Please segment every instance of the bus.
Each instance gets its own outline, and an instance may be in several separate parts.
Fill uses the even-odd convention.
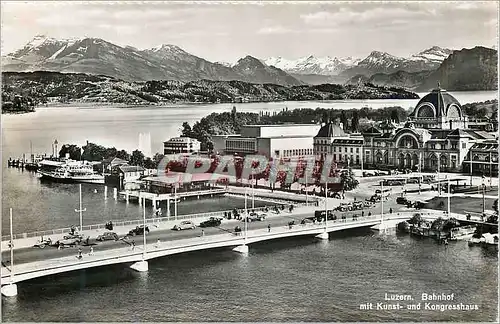
[[[387,179],[380,182],[380,185],[383,186],[392,186],[403,185],[406,183],[406,179],[404,178],[395,178],[391,179]]]

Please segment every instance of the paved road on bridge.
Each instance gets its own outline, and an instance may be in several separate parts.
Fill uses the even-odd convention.
[[[155,243],[159,239],[163,242],[196,237],[201,236],[201,230],[203,229],[205,236],[215,235],[227,232],[232,234],[236,225],[244,229],[244,222],[236,220],[225,220],[221,226],[217,227],[201,228],[199,227],[193,230],[174,231],[170,229],[155,229],[154,226],[149,226],[151,230],[149,234],[146,235],[147,239],[147,244]],[[14,260],[15,264],[20,264],[58,258],[77,254],[78,246],[76,247],[70,247],[59,250],[54,247],[46,247],[43,249],[33,247],[14,250]],[[287,226],[289,221],[294,220],[296,224],[300,224],[300,222],[306,215],[300,214],[284,212],[278,215],[272,214],[263,221],[248,222],[248,230],[267,228],[266,227],[271,224],[271,229],[278,226]],[[127,247],[134,240],[137,248],[142,248],[143,242],[143,235],[131,237],[127,240],[96,242],[95,237],[88,241],[94,248],[94,252],[115,249],[119,247]],[[3,264],[9,265],[10,254],[9,250],[2,253]],[[81,245],[84,255],[89,253],[90,246]]]

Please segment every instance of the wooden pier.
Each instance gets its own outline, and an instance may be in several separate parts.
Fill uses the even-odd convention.
[[[212,197],[215,195],[221,195],[227,193],[227,189],[223,188],[213,188],[208,190],[191,191],[185,192],[178,192],[175,194],[171,193],[163,194],[158,194],[146,192],[136,191],[123,191],[119,192],[120,196],[124,197],[127,202],[129,202],[131,198],[135,200],[136,199],[140,205],[147,200],[151,201],[155,210],[160,202],[166,201],[167,205],[167,214],[170,214],[170,203],[174,202],[176,209],[176,204],[187,197],[197,197],[197,199],[208,196]]]

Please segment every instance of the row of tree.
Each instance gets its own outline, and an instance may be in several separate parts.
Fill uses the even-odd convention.
[[[271,160],[262,171],[256,174],[250,175],[250,179],[257,181],[263,179],[268,181],[273,190],[276,183],[280,183],[280,188],[290,188],[291,184],[305,178],[307,163],[305,160],[299,160],[295,167],[287,172],[282,170],[283,165],[291,162],[283,159],[277,160]],[[349,191],[354,189],[358,186],[359,182],[355,177],[351,169],[345,170],[341,172],[336,165],[331,165],[328,174],[331,177],[336,177],[340,178],[340,183],[328,183],[329,189],[335,191],[342,190]],[[324,173],[324,168],[329,165],[321,158],[314,160],[314,166],[312,176],[308,181],[309,184],[323,187],[322,177]],[[209,160],[199,160],[194,162],[195,168],[200,168],[205,163],[211,163],[206,173],[215,173],[222,161],[218,155]],[[186,172],[188,164],[188,157],[181,161],[170,161],[166,166],[166,171]],[[232,162],[234,165],[236,179],[242,179],[244,174],[244,169],[245,163],[243,159],[236,157]],[[253,161],[252,165],[252,169],[261,168],[258,161]],[[228,170],[227,164],[221,171],[227,174]],[[289,176],[289,172],[292,172],[292,177]]]

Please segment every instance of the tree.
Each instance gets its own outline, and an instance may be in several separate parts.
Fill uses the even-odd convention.
[[[130,154],[124,150],[121,150],[117,152],[115,157],[119,158],[123,160],[128,161],[130,160]]]
[[[395,109],[391,111],[391,121],[396,122],[394,123],[399,123],[400,121],[399,115],[397,110]]]
[[[343,125],[343,130],[346,131],[347,131],[348,127],[348,120],[345,110],[342,110],[341,115],[341,121]]]
[[[431,225],[431,229],[436,230],[441,230],[445,222],[443,218],[439,217],[433,221]]]
[[[359,182],[354,176],[354,174],[350,168],[347,172],[342,172],[341,175],[341,183],[343,190],[348,191],[355,189],[358,186]]]
[[[183,122],[182,126],[181,137],[193,137],[193,132],[191,127],[188,122]]]
[[[83,150],[82,157],[83,160],[92,161],[101,161],[105,158],[107,151],[108,150],[104,147],[93,143],[87,143],[87,145],[83,146]]]
[[[162,160],[164,157],[164,155],[160,153],[157,153],[154,155],[152,160],[155,166],[154,168],[157,168],[159,164]]]
[[[420,226],[420,225],[423,221],[421,214],[417,213],[418,214],[414,214],[410,220],[407,222],[410,224]]]
[[[81,148],[75,145],[72,145],[66,144],[62,146],[59,152],[59,157],[61,158],[65,158],[67,152],[68,154],[69,152],[69,158],[75,160],[81,160]]]
[[[131,156],[129,162],[131,165],[142,166],[144,166],[144,161],[145,157],[143,153],[141,151],[137,150],[133,151]]]
[[[233,127],[233,129],[236,129],[237,128],[236,121],[237,111],[235,106],[234,105],[231,112],[231,116]]]
[[[155,169],[156,167],[155,163],[154,162],[151,158],[147,157],[148,158],[144,159],[143,164],[144,168],[149,169]]]
[[[359,127],[359,118],[357,110],[356,110],[353,112],[353,116],[351,120],[351,128],[352,132],[357,132]]]

